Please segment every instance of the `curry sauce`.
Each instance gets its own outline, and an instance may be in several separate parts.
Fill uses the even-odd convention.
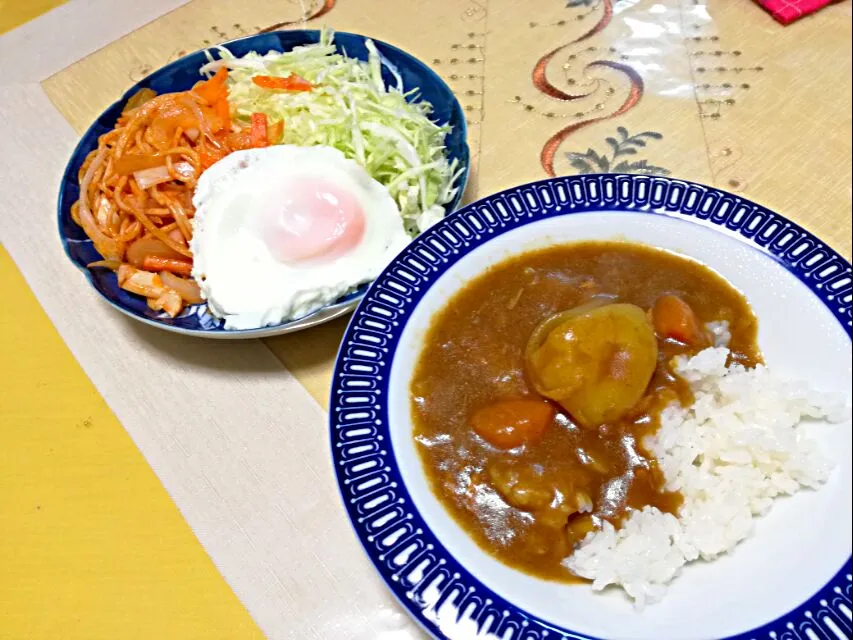
[[[757,321],[744,297],[718,274],[688,258],[640,245],[612,242],[588,242],[554,247],[517,256],[499,264],[458,292],[432,321],[410,388],[415,441],[432,490],[448,511],[480,547],[504,563],[538,577],[568,582],[578,580],[561,562],[584,536],[607,520],[618,526],[631,510],[650,505],[674,514],[681,504],[681,495],[664,489],[665,477],[643,446],[643,439],[658,429],[661,410],[672,402],[693,403],[689,386],[672,372],[671,360],[676,356],[693,354],[701,349],[671,340],[658,340],[656,368],[642,399],[622,419],[595,426],[578,424],[561,406],[539,397],[525,368],[525,350],[533,330],[549,316],[604,298],[650,310],[661,296],[674,295],[687,303],[702,323],[727,321],[732,360],[750,367],[762,361],[757,344]],[[472,416],[482,408],[513,398],[542,400],[552,405],[547,426],[537,440],[508,450],[495,447],[472,429]]]

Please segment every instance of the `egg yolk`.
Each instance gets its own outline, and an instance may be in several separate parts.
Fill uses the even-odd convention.
[[[263,219],[263,239],[272,256],[282,263],[292,265],[308,262],[333,260],[344,255],[356,247],[364,236],[366,220],[364,212],[358,199],[342,187],[325,180],[316,178],[309,178],[289,183],[282,194],[279,190],[277,203],[269,203]]]

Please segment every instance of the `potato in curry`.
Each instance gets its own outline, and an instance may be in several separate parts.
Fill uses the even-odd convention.
[[[577,544],[606,519],[618,526],[631,510],[650,505],[670,513],[678,510],[681,494],[666,491],[664,476],[643,446],[643,438],[658,429],[660,410],[673,401],[692,403],[689,386],[672,372],[673,357],[694,354],[714,343],[706,323],[727,321],[733,360],[750,367],[762,360],[756,343],[757,321],[744,297],[718,274],[688,258],[644,246],[617,242],[588,242],[548,248],[516,256],[497,265],[458,292],[432,322],[410,387],[416,446],[433,491],[455,519],[483,549],[506,564],[538,577],[563,581],[578,580],[561,564]]]

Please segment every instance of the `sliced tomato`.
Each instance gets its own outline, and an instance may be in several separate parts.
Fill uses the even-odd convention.
[[[222,99],[213,104],[212,110],[223,123],[230,123],[231,117],[230,106],[227,99]]]
[[[309,82],[296,74],[292,74],[287,77],[281,77],[262,75],[253,76],[252,81],[255,85],[265,89],[293,91],[311,91],[315,87]]]
[[[268,127],[268,141],[270,145],[281,143],[283,139],[285,124],[283,119],[277,121],[272,125]]]
[[[268,128],[268,120],[266,114],[260,113],[253,113],[251,117],[251,128],[250,137],[251,147],[256,148],[265,147],[269,145]]]
[[[213,105],[223,100],[227,100],[228,91],[227,86],[228,70],[224,66],[219,68],[214,76],[208,80],[197,83],[193,88],[192,91],[203,98],[209,105]]]

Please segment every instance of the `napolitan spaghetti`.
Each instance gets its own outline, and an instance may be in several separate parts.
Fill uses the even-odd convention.
[[[417,235],[446,214],[446,206],[458,198],[458,182],[467,169],[449,155],[445,140],[452,126],[431,121],[432,104],[405,90],[397,69],[388,66],[371,40],[365,41],[367,60],[355,59],[337,51],[331,31],[324,31],[317,43],[296,47],[286,52],[248,53],[240,58],[220,47],[218,60],[208,51],[208,61],[198,71],[207,78],[189,90],[159,95],[146,88],[129,99],[113,130],[101,136],[79,171],[80,199],[72,206],[71,217],[81,226],[103,258],[87,266],[114,270],[120,288],[145,298],[150,309],[176,317],[187,305],[207,302],[214,316],[223,311],[211,295],[209,277],[196,284],[204,258],[200,231],[206,209],[195,210],[193,202],[199,203],[197,190],[213,174],[201,174],[233,152],[281,144],[294,147],[335,149],[388,192],[409,238]],[[316,300],[332,295],[329,283],[316,284],[307,297]],[[348,273],[353,288],[370,279]],[[387,86],[383,76],[386,68],[397,86]],[[233,270],[243,269],[247,261],[240,259]],[[280,287],[275,296],[291,296]],[[322,217],[312,209],[312,221]],[[255,198],[246,207],[260,206]]]
[[[198,286],[191,278],[192,254],[189,248],[194,212],[192,197],[196,182],[203,171],[233,151],[265,146],[279,142],[283,135],[283,120],[268,128],[265,114],[253,114],[250,127],[233,124],[228,101],[227,69],[223,67],[210,79],[196,84],[190,91],[157,95],[150,89],[142,89],[129,100],[114,129],[99,138],[98,147],[89,154],[79,170],[80,198],[70,209],[74,221],[82,227],[104,259],[88,266],[114,269],[122,289],[144,296],[150,308],[176,317],[186,305],[203,302]]]

